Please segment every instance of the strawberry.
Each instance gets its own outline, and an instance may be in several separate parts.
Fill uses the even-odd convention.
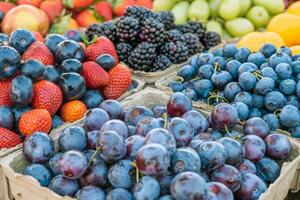
[[[105,1],[101,1],[103,2],[99,2],[94,5],[95,10],[98,15],[102,17],[103,17],[104,20],[107,21],[111,20],[113,18],[113,14],[112,7],[110,3]]]
[[[84,8],[92,4],[94,0],[63,0],[63,3],[66,7],[76,9]]]
[[[16,5],[12,3],[8,2],[0,2],[0,12],[2,12],[6,14],[9,10],[15,7],[16,7]]]
[[[39,8],[40,5],[43,0],[17,0],[17,4],[20,5],[25,4],[33,6]]]
[[[56,17],[61,16],[63,9],[63,5],[61,0],[46,0],[41,3],[40,8],[42,10],[47,14],[49,18],[51,23],[53,23]]]
[[[14,132],[4,128],[0,127],[0,149],[6,148],[10,148],[14,147],[22,142],[18,135]]]
[[[136,0],[136,5],[138,6],[142,6],[146,8],[151,9],[153,8],[153,1],[151,0]]]
[[[97,40],[86,48],[85,53],[86,59],[90,61],[96,61],[97,57],[100,55],[105,54],[109,54],[114,57],[116,63],[120,62],[119,61],[118,57],[114,44],[108,38],[104,36],[101,36],[97,38]]]
[[[0,106],[12,106],[13,104],[10,98],[10,97],[9,93],[11,84],[11,80],[0,80]]]
[[[129,89],[131,82],[131,74],[130,70],[126,65],[122,64],[119,64],[109,71],[109,85],[103,89],[103,95],[104,95],[106,99],[117,99]]]
[[[51,115],[52,116],[57,112],[61,105],[63,100],[63,95],[61,89],[55,84],[51,82],[44,80],[43,80],[34,84],[34,97],[32,101],[32,106],[33,108],[46,109]]]
[[[96,14],[93,10],[87,10],[89,9],[85,10],[81,12],[77,15],[75,19],[78,24],[82,27],[86,28],[91,25],[94,24],[99,23],[101,20]]]
[[[36,40],[39,41],[44,42],[44,37],[38,32],[32,32],[34,35]]]
[[[117,16],[123,16],[125,13],[127,6],[131,6],[135,5],[135,0],[117,0],[116,2],[113,11],[114,9],[114,14]]]
[[[22,58],[24,61],[34,59],[36,59],[43,63],[45,65],[53,65],[54,63],[54,58],[51,52],[47,46],[42,42],[38,41],[35,41],[29,46],[22,56]]]
[[[100,88],[108,85],[109,81],[109,77],[107,72],[101,67],[96,63],[92,61],[88,61],[88,62],[83,63],[82,73],[81,73],[84,78],[86,83],[86,87],[92,89],[100,89]]]
[[[47,110],[43,109],[34,109],[24,113],[21,117],[18,125],[20,133],[24,135],[24,136],[28,136],[34,133],[35,132],[39,131],[47,133],[51,130],[52,123],[52,119],[50,114]]]

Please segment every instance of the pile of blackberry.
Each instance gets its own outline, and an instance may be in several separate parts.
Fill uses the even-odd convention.
[[[178,64],[186,61],[190,56],[208,49],[220,43],[222,38],[217,33],[211,32],[206,32],[206,28],[202,23],[191,21],[184,25],[176,26],[174,23],[175,19],[172,13],[167,11],[157,12],[153,12],[143,7],[136,6],[132,6],[127,8],[124,16],[113,22],[108,22],[101,24],[95,24],[90,26],[86,31],[86,34],[90,40],[96,35],[99,36],[107,36],[113,41],[116,46],[117,52],[121,61],[129,65],[132,69],[141,71],[150,72],[160,71],[169,67],[173,64]]]

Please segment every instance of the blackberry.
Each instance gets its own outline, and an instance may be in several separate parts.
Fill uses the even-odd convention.
[[[173,29],[166,32],[166,41],[168,42],[172,42],[176,43],[179,42],[183,42],[183,38],[182,35],[179,30],[175,29]]]
[[[141,6],[128,6],[125,12],[125,16],[132,17],[133,17],[142,22],[149,18],[158,18],[158,14],[151,11]]]
[[[87,39],[92,40],[94,36],[95,35],[99,37],[100,36],[105,36],[114,42],[117,41],[116,34],[117,32],[117,28],[114,22],[105,22],[101,24],[93,24],[89,26],[85,32],[85,35],[89,38]]]
[[[164,25],[157,20],[153,18],[149,18],[142,22],[141,29],[139,36],[140,41],[145,42],[147,42],[155,44],[160,45],[164,42],[165,36],[165,32]]]
[[[218,33],[214,32],[207,32],[205,35],[204,39],[203,37],[203,42],[202,42],[205,46],[206,50],[210,49],[210,48],[215,46],[221,43],[221,37]]]
[[[130,41],[134,41],[137,36],[139,32],[139,21],[132,17],[122,17],[116,22],[117,30],[117,36],[121,42]]]
[[[161,49],[161,53],[166,56],[170,59],[172,63],[174,63],[178,64],[183,62],[187,60],[189,56],[188,48],[183,43],[177,42],[179,43],[168,42],[170,43],[166,43]]]
[[[187,33],[182,35],[183,40],[188,49],[189,55],[190,56],[191,56],[197,53],[203,52],[205,48],[202,44],[197,36],[191,33]]]
[[[128,63],[128,59],[132,51],[132,47],[131,45],[127,43],[121,42],[116,45],[116,49],[118,56],[120,60],[121,61],[127,63]]]
[[[156,45],[146,42],[142,42],[144,43],[140,43],[132,52],[128,59],[128,63],[130,67],[136,70],[144,71],[148,72],[150,68],[153,61],[156,56]]]
[[[181,27],[180,28],[180,29],[183,34],[186,33],[192,33],[196,35],[197,35],[200,40],[204,38],[206,30],[205,26],[201,23],[199,22],[191,21],[189,22]]]
[[[169,30],[174,28],[175,26],[174,22],[175,20],[173,13],[166,11],[163,11],[159,12],[158,16],[158,20],[162,23],[164,24],[166,30]]]
[[[153,63],[153,64],[149,71],[152,72],[161,71],[166,69],[172,65],[172,63],[168,57],[164,55],[160,55],[156,57],[154,62]]]

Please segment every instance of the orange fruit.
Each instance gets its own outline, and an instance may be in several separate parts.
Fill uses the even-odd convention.
[[[73,122],[80,119],[80,118],[84,117],[85,114],[87,110],[86,105],[81,101],[77,100],[73,100],[73,101],[68,102],[64,104],[61,108],[61,112],[60,112],[62,119],[66,122]]]
[[[19,130],[24,136],[28,136],[38,131],[44,132],[48,134],[51,129],[52,125],[52,119],[50,113],[45,109],[34,109],[24,113],[21,117],[19,121]]]

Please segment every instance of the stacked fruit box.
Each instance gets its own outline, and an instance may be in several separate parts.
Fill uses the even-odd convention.
[[[31,200],[42,200],[46,199],[59,200],[70,200],[73,198],[60,196],[49,189],[45,187],[41,187],[37,181],[29,176],[22,175],[21,173],[26,166],[30,164],[23,154],[21,148],[6,157],[1,162],[10,190],[5,192],[11,192],[12,197],[16,199]],[[291,145],[291,151],[288,158],[282,163],[281,174],[274,183],[269,185],[268,190],[260,196],[260,200],[284,199],[292,185],[291,182],[294,182],[293,188],[297,180],[298,177],[294,176],[300,162],[300,148],[297,142],[295,142],[292,138],[288,138]],[[123,108],[129,108],[142,105],[150,108],[156,105],[166,105],[170,97],[168,93],[164,93],[156,89],[148,88],[140,92],[126,98],[122,102]],[[56,143],[61,131],[69,126],[68,124],[67,126],[63,127],[53,135],[51,136]],[[206,116],[210,113],[208,111],[199,108],[199,112]],[[83,119],[71,125],[83,125]],[[242,127],[238,126],[236,131],[242,131]]]

